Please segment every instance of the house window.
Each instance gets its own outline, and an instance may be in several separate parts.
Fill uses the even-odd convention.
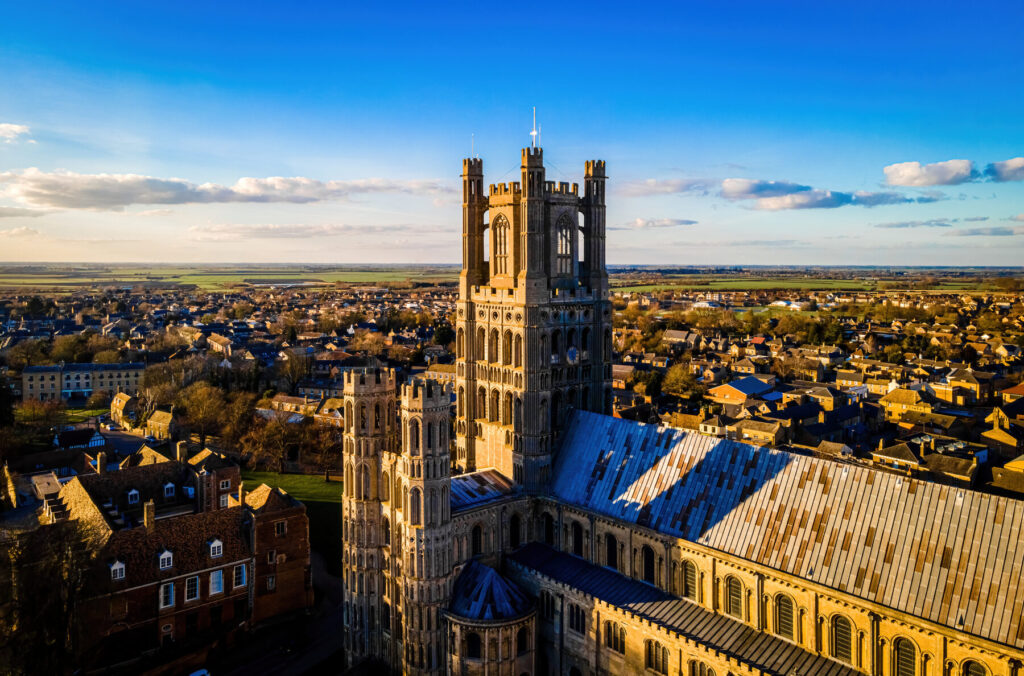
[[[218,539],[214,539],[210,544],[210,556],[214,558],[222,556],[223,547],[222,542]]]
[[[219,505],[222,509],[228,507],[228,494],[222,494],[219,498]]]
[[[276,575],[269,575],[266,580],[266,587],[268,591],[274,591],[276,588]]]
[[[741,583],[737,578],[729,577],[726,583],[727,592],[726,603],[726,613],[742,620],[744,615],[743,610],[743,588]]]
[[[173,497],[175,494],[175,488],[174,484],[170,482],[164,485],[164,497],[167,498]]]
[[[139,500],[139,492],[135,489],[131,489],[127,495],[128,504],[138,504]]]
[[[275,534],[277,537],[281,537],[285,536],[286,532],[286,525],[287,525],[285,521],[279,521],[275,523]]]
[[[852,662],[852,627],[850,622],[845,617],[839,616],[835,616],[832,621],[831,632],[832,641],[831,652],[832,657],[848,663]]]
[[[692,561],[683,561],[683,596],[692,600],[698,600],[697,567]]]
[[[916,676],[916,648],[910,641],[904,638],[898,638],[894,644],[894,668],[893,672],[895,676]]]
[[[231,483],[230,479],[228,479],[220,481],[220,489],[222,490],[226,490],[230,489],[231,485]]]
[[[125,564],[120,561],[115,561],[110,567],[111,575],[111,579],[115,581],[119,580],[123,580],[125,577]]]
[[[276,550],[269,550],[267,554],[267,563],[272,565],[276,563],[277,553],[276,555]]]
[[[776,617],[776,634],[790,639],[794,639],[794,610],[792,600],[787,596],[780,594],[776,599],[775,605]]]
[[[210,594],[213,595],[222,593],[224,589],[223,572],[222,570],[217,570],[210,573]]]
[[[174,582],[162,584],[160,590],[160,608],[168,608],[174,606]]]
[[[159,566],[160,570],[165,570],[171,568],[173,565],[173,555],[169,550],[165,550],[160,554],[159,561]]]
[[[246,585],[246,568],[244,564],[240,565],[236,565],[233,570],[233,587],[240,587]]]
[[[197,575],[186,579],[185,600],[186,602],[193,601],[199,598],[199,579]]]

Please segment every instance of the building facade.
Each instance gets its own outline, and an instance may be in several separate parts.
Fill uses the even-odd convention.
[[[112,395],[119,392],[137,393],[145,368],[144,363],[80,364],[68,364],[62,363],[54,365],[30,366],[22,371],[22,391],[24,399],[55,400],[76,403],[85,402],[95,392],[105,392]]]
[[[1024,662],[1024,593],[1017,584],[1024,562],[1024,503],[828,459],[800,455],[684,430],[611,418],[608,407],[611,389],[611,318],[604,258],[605,163],[587,162],[582,196],[576,186],[546,182],[540,148],[522,152],[521,181],[484,190],[481,160],[463,162],[463,266],[456,320],[455,444],[448,444],[448,393],[441,384],[418,380],[400,386],[389,369],[357,369],[345,374],[344,616],[346,660],[394,673],[558,675],[641,673],[670,676],[808,675],[935,676],[1020,676]]]

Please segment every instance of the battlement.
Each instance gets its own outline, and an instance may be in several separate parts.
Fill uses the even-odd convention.
[[[414,378],[401,385],[401,404],[404,410],[419,410],[431,408],[446,407],[450,405],[452,389],[451,385],[441,383],[424,378]]]
[[[543,165],[543,150],[539,147],[528,147],[522,149],[522,167],[534,166],[538,167]]]
[[[379,394],[394,392],[396,388],[397,375],[395,370],[390,368],[370,367],[352,368],[342,372],[343,391],[346,395]]]
[[[575,183],[570,184],[566,182],[557,182],[557,186],[555,181],[545,181],[545,190],[547,194],[559,194],[569,196],[578,196],[579,192],[579,186]]]
[[[591,160],[585,162],[585,177],[590,178],[606,178],[606,164],[604,160]]]
[[[520,182],[510,182],[508,183],[491,184],[489,194],[493,196],[498,195],[513,195],[521,192],[521,186]]]
[[[478,176],[483,176],[483,163],[481,158],[465,158],[463,161],[463,175],[465,176],[469,175]]]

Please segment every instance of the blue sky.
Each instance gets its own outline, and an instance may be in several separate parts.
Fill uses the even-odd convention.
[[[540,4],[418,3],[348,7],[331,3],[75,3],[11,3],[0,25],[0,260],[195,262],[457,262],[460,254],[458,176],[472,133],[489,183],[515,179],[519,148],[529,143],[531,106],[537,107],[550,180],[579,180],[585,159],[605,158],[611,178],[608,211],[610,263],[1018,265],[1024,258],[1024,54],[1024,3],[793,3]]]

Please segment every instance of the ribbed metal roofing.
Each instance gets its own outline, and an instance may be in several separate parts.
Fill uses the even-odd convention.
[[[512,492],[513,484],[509,479],[493,468],[481,471],[454,476],[451,480],[451,508],[453,512],[487,503],[504,497]]]
[[[532,543],[509,555],[512,564],[541,574],[596,598],[658,624],[663,627],[728,655],[737,657],[764,673],[788,676],[795,673],[819,676],[852,676],[861,672],[834,660],[809,652],[796,644],[763,632],[730,617],[712,612],[692,601],[672,596],[648,584],[633,580],[610,569],[598,566],[538,543]]]
[[[532,602],[515,583],[508,580],[491,568],[474,559],[467,564],[455,582],[450,609],[453,614],[469,620],[489,621],[520,618],[532,611]]]
[[[1019,585],[1024,565],[1024,502],[914,479],[867,468],[699,435],[691,432],[618,419],[587,412],[576,412],[565,434],[554,472],[553,492],[556,497],[590,510],[676,536],[960,630],[1020,648],[1024,646],[1024,585]]]

